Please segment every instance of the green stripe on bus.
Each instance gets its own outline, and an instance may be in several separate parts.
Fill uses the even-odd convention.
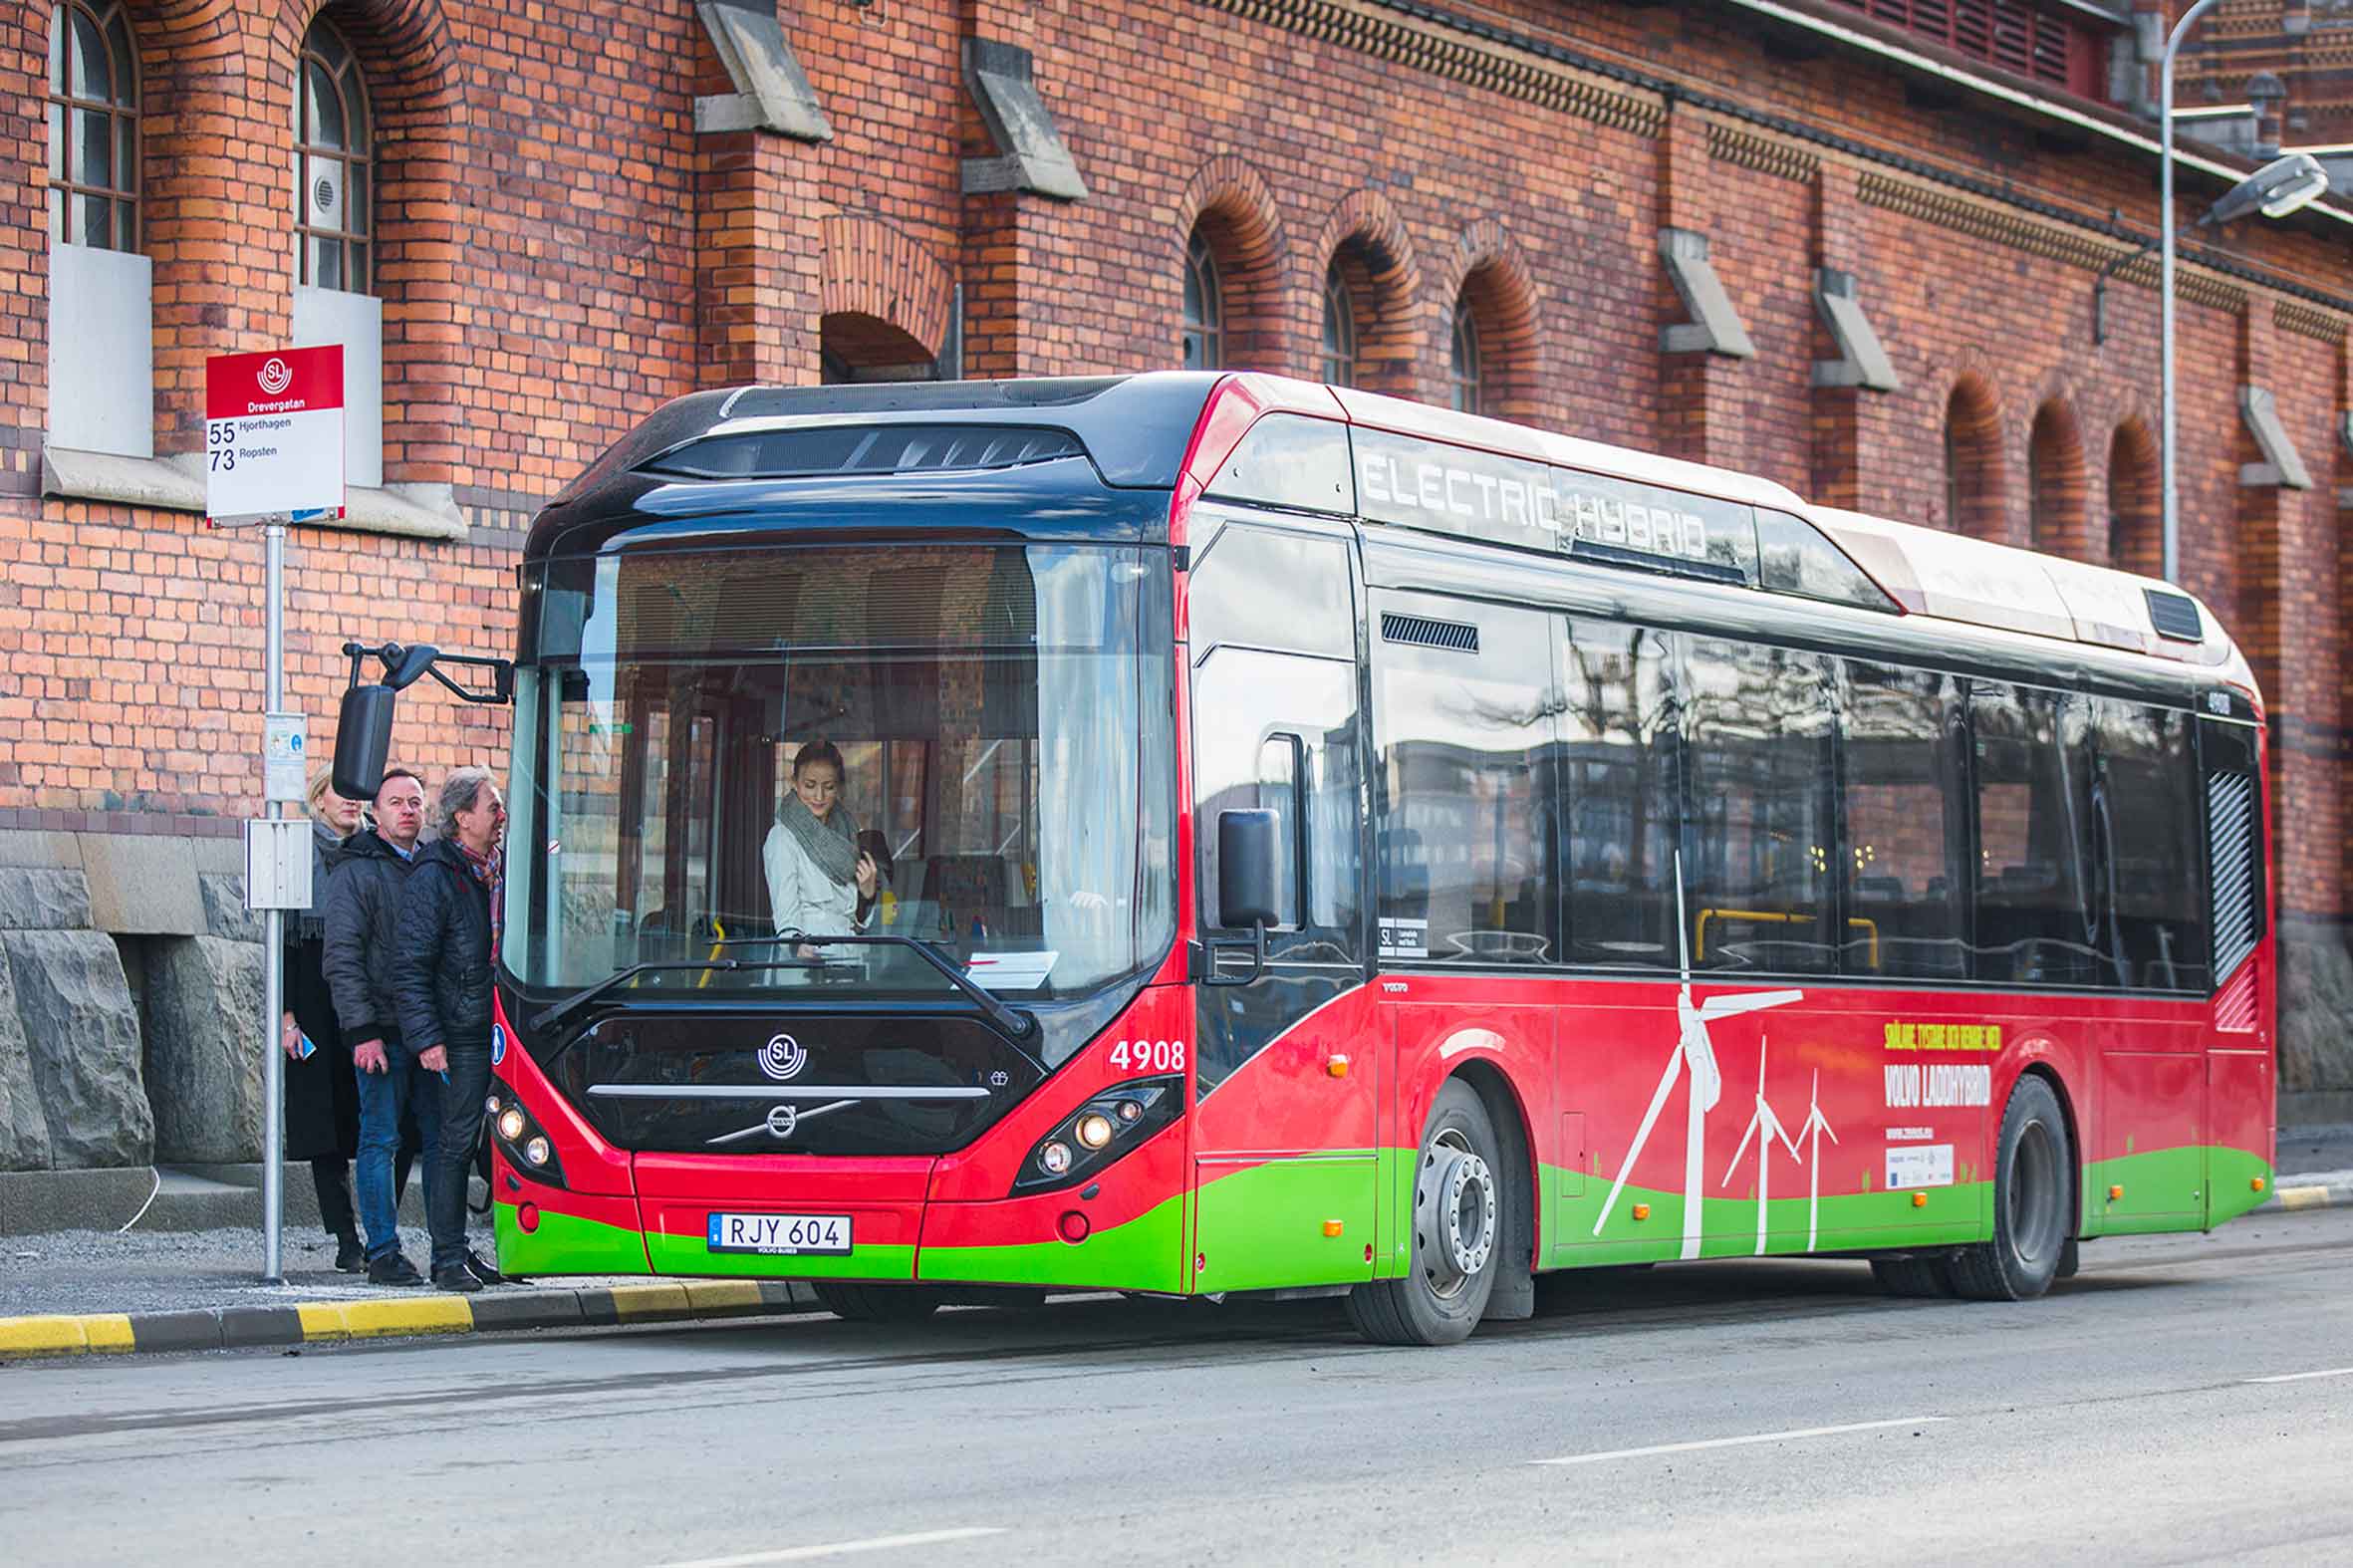
[[[1075,1288],[1110,1288],[1177,1292],[1183,1288],[1186,1198],[1180,1193],[1125,1224],[1094,1231],[1076,1244],[1059,1240],[999,1245],[923,1246],[919,1259],[919,1278],[927,1281],[1022,1284]]]
[[[516,1219],[516,1205],[502,1202],[494,1206],[497,1260],[500,1271],[525,1277],[573,1274],[644,1274],[650,1270],[643,1233],[577,1216],[542,1209],[535,1230],[524,1231]]]

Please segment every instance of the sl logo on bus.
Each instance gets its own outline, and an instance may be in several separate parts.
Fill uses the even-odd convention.
[[[788,1034],[778,1034],[770,1039],[758,1053],[759,1066],[766,1075],[777,1081],[789,1080],[801,1072],[806,1063],[807,1053],[795,1038]]]

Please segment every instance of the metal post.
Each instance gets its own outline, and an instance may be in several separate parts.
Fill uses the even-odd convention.
[[[2217,0],[2197,0],[2172,30],[2162,55],[2160,106],[2161,130],[2161,349],[2162,576],[2170,583],[2180,582],[2177,466],[2176,457],[2176,389],[2174,179],[2173,106],[2176,50],[2188,31]]]
[[[283,938],[285,911],[274,908],[266,912],[265,940],[262,1195],[264,1218],[262,1279],[268,1283],[282,1283],[283,1051],[280,1021],[284,1010]],[[283,559],[286,525],[275,518],[266,525],[266,629],[265,715],[280,710],[283,693]],[[265,788],[263,816],[279,815]]]

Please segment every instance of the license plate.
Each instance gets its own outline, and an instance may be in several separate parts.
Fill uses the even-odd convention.
[[[707,1243],[708,1251],[768,1255],[849,1255],[852,1250],[852,1222],[850,1216],[777,1213],[746,1213],[710,1212],[707,1218]]]

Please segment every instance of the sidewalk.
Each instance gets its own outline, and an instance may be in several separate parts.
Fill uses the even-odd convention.
[[[315,1233],[287,1232],[282,1249],[283,1285],[260,1283],[261,1244],[256,1231],[214,1230],[124,1234],[85,1230],[0,1238],[0,1362],[26,1355],[234,1348],[390,1336],[811,1313],[819,1310],[806,1286],[754,1281],[656,1281],[641,1277],[563,1280],[562,1284],[494,1287],[472,1295],[379,1287],[333,1269],[334,1244]],[[413,1261],[428,1255],[422,1231],[403,1233],[403,1248]]]

